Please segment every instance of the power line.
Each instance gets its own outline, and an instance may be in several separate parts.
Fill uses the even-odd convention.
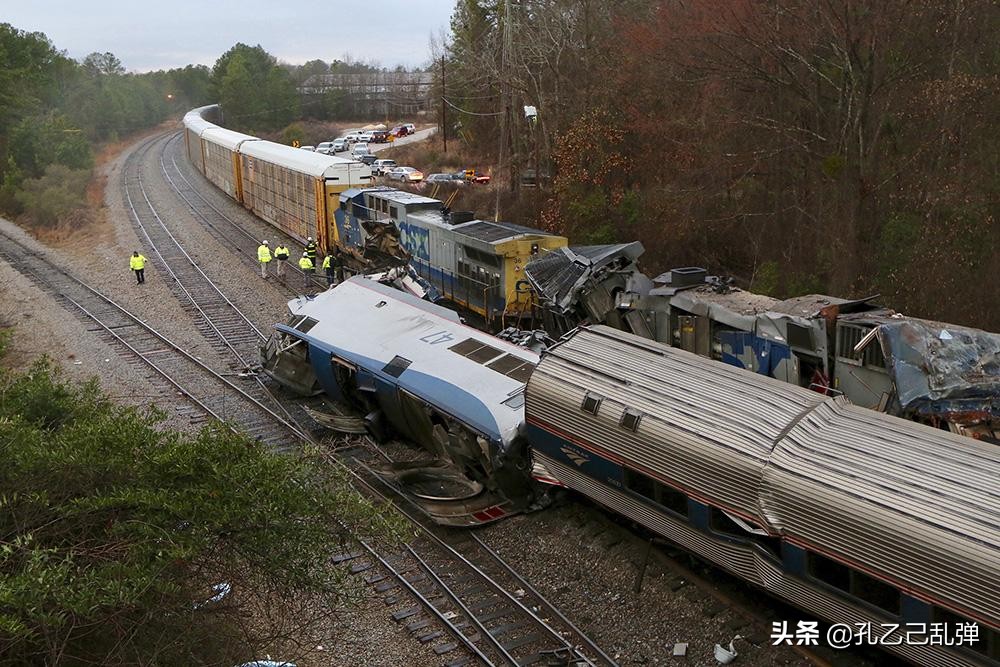
[[[441,99],[449,106],[454,109],[462,113],[475,116],[501,116],[505,112],[476,112],[463,109],[457,106],[447,99],[443,97]]]

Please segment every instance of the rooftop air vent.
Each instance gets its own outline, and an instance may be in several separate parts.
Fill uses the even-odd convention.
[[[681,268],[675,268],[671,270],[671,286],[675,288],[703,284],[707,275],[707,270],[700,267],[683,267]]]

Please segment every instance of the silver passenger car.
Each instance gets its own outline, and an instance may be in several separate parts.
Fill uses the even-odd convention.
[[[526,394],[526,421],[534,458],[555,479],[770,592],[831,621],[850,624],[948,623],[951,633],[962,623],[977,623],[980,640],[971,646],[900,645],[887,647],[920,665],[997,664],[1000,620],[1000,450],[996,446],[855,406],[840,398],[833,398],[599,325],[579,330],[545,353],[529,381]]]

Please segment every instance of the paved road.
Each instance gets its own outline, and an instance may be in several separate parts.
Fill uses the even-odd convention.
[[[381,144],[369,144],[369,148],[373,153],[377,153],[395,146],[399,146],[426,140],[436,133],[437,129],[436,126],[422,130],[420,130],[411,135],[398,139],[393,142]],[[349,157],[349,151],[343,151],[336,154],[341,157]]]
[[[394,142],[382,144],[368,144],[371,151],[376,153],[394,146],[404,145],[424,140],[429,138],[436,132],[437,128],[433,127],[418,131],[411,135],[397,139]]]

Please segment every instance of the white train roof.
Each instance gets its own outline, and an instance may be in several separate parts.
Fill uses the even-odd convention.
[[[342,174],[341,168],[346,165],[351,165],[357,168],[364,167],[363,163],[304,150],[268,141],[261,140],[243,144],[239,149],[242,154],[280,165],[296,171],[316,177],[334,177]]]
[[[183,119],[183,123],[186,128],[199,136],[205,131],[209,129],[219,127],[214,124],[204,119],[203,115],[206,111],[215,107],[217,105],[210,105],[194,109],[186,113]]]
[[[537,354],[464,325],[452,311],[362,277],[355,277],[312,298],[300,298],[289,302],[290,312],[316,320],[305,333],[295,333],[322,348],[402,388],[491,438],[507,442],[523,425],[523,388],[538,359]]]
[[[201,134],[201,138],[206,141],[220,145],[227,149],[232,151],[237,149],[243,143],[249,141],[260,141],[256,137],[226,129],[215,125],[212,125]]]

